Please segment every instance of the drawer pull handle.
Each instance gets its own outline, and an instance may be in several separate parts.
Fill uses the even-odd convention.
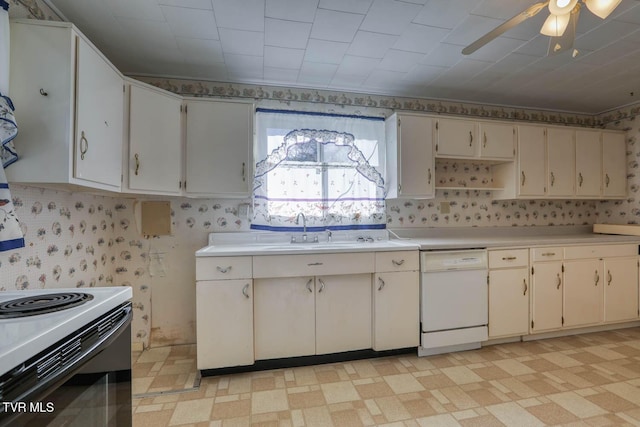
[[[318,291],[319,293],[323,292],[324,288],[325,288],[325,284],[322,279],[318,279],[318,280],[320,284],[321,285],[319,290]]]
[[[583,181],[584,181],[582,173],[580,172],[578,175],[579,187],[582,187]]]
[[[220,273],[225,274],[229,272],[232,268],[232,266],[229,266],[225,268],[218,266],[216,268]]]
[[[546,252],[544,253],[540,254],[543,256],[554,256],[557,254],[554,252]]]
[[[81,134],[80,142],[80,146],[81,160],[84,160],[86,154],[88,150],[88,141],[85,135],[85,131],[82,131]]]
[[[472,147],[473,141],[473,136],[472,131],[469,132],[470,140],[469,146]]]
[[[314,291],[312,289],[311,286],[313,282],[313,278],[312,278],[310,279],[309,279],[306,285],[307,290],[311,293]]]
[[[505,261],[512,261],[518,258],[514,256],[509,256],[507,257],[502,257],[502,260]]]
[[[431,184],[432,176],[431,168],[429,168],[428,171],[428,184]]]
[[[378,287],[378,291],[380,291],[384,288],[385,284],[384,280],[382,278],[378,277],[378,282],[379,280],[380,286]]]
[[[306,265],[311,266],[319,266],[324,264],[321,262],[316,262],[314,263],[309,263]]]
[[[562,285],[562,280],[559,273],[557,275],[557,289],[560,289],[561,283]]]
[[[524,289],[523,295],[526,295],[528,288],[527,284],[526,279],[523,279]]]
[[[136,176],[139,175],[139,170],[140,164],[138,152],[137,154],[136,152],[134,156],[135,160],[135,171],[134,173]]]
[[[599,275],[597,271],[595,271],[595,286],[599,286],[598,285],[600,279]]]
[[[608,273],[608,277],[607,282],[608,286],[610,286],[612,281],[612,276],[609,270],[606,272]]]
[[[555,181],[555,176],[553,172],[551,172],[550,175],[550,183],[553,188]]]
[[[521,186],[522,188],[525,184],[526,180],[526,176],[524,171],[521,171]]]
[[[605,182],[607,189],[609,186],[610,182],[610,178],[608,174],[609,173],[605,174]]]
[[[242,179],[244,183],[246,180],[246,166],[244,161],[242,164]]]
[[[249,295],[248,293],[249,285],[248,283],[243,287],[242,292],[243,294],[247,299],[251,297]]]
[[[487,136],[485,131],[484,134],[483,148],[486,148],[487,144]]]
[[[392,260],[392,263],[396,266],[402,266],[406,260],[402,259],[398,261],[394,260]]]

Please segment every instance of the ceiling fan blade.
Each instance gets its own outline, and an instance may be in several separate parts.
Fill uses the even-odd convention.
[[[544,7],[548,5],[549,0],[537,3],[531,6],[522,12],[503,23],[463,49],[461,54],[469,55],[501,35],[507,31],[528,19],[538,14]]]
[[[578,4],[571,12],[571,14],[568,25],[565,31],[561,36],[555,37],[550,37],[549,45],[548,49],[547,56],[553,56],[561,53],[573,47],[574,41],[575,39],[577,23],[580,12],[580,5]]]

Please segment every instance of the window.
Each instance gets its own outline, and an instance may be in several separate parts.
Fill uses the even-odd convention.
[[[254,184],[254,216],[251,227],[255,229],[287,231],[299,230],[303,226],[294,222],[299,213],[304,213],[308,231],[331,229],[384,228],[386,219],[384,197],[384,147],[380,147],[384,137],[384,120],[379,118],[295,112],[258,109],[256,116],[257,141],[256,150],[257,163]]]

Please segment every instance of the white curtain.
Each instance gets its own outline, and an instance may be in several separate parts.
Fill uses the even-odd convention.
[[[13,147],[13,140],[17,133],[17,127],[14,115],[14,109],[11,101],[8,97],[9,87],[9,34],[8,3],[4,0],[0,0],[0,157],[2,161],[0,165],[0,252],[25,247],[23,236],[18,219],[15,214],[12,200],[5,174],[4,168],[17,160],[17,156]]]
[[[256,115],[256,164],[253,195],[254,211],[251,228],[276,231],[295,231],[303,229],[302,222],[296,223],[297,216],[301,213],[306,217],[307,230],[385,228],[386,222],[384,195],[385,190],[383,173],[385,169],[384,156],[384,118],[258,109]]]

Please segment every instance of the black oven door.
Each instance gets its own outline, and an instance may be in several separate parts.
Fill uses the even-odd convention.
[[[8,400],[3,397],[0,409],[0,426],[29,426],[33,427],[54,426],[130,427],[132,423],[131,354],[131,305],[127,304],[108,314],[109,318],[101,317],[95,324],[89,325],[69,339],[65,339],[65,348],[69,348],[68,342],[76,342],[81,348],[83,339],[77,339],[77,336],[89,337],[82,353],[75,356],[74,362],[65,369],[33,384],[33,375],[27,376],[14,387],[5,380],[5,391],[11,392],[17,387],[25,388],[18,397]],[[36,371],[46,369],[47,360],[41,357],[38,362],[29,364],[36,367]],[[47,349],[49,359],[54,354],[64,354],[65,349],[61,351],[57,348],[53,352]],[[22,368],[20,374],[27,375],[30,367]]]

